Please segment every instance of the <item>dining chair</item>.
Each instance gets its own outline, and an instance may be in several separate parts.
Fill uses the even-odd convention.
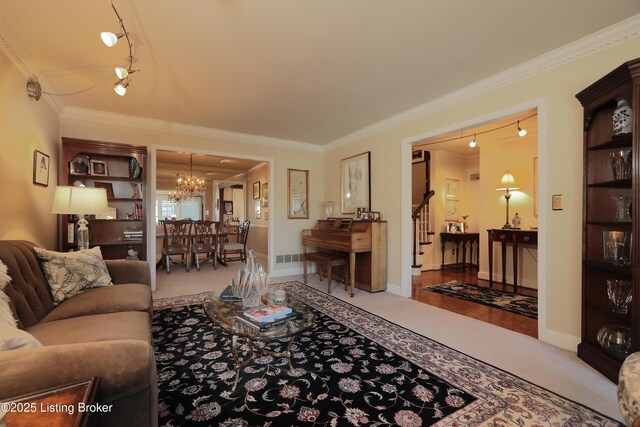
[[[240,224],[238,233],[238,237],[237,242],[226,242],[220,243],[220,250],[223,257],[223,262],[226,266],[227,261],[239,260],[246,263],[246,243],[249,231],[250,221],[246,220]],[[229,253],[238,254],[238,255],[232,258],[228,257]]]
[[[216,222],[207,220],[200,220],[193,223],[193,230],[195,235],[191,247],[192,254],[194,255],[197,270],[200,271],[200,263],[199,254],[205,253],[207,256],[204,261],[205,263],[211,258],[214,269],[217,269],[217,233]]]
[[[181,255],[183,260],[186,262],[186,271],[189,273],[191,261],[191,239],[190,237],[193,221],[189,220],[177,220],[173,221],[164,221],[163,224],[165,236],[162,252],[162,254],[165,259],[165,266],[168,275],[170,272],[171,256],[176,255]]]

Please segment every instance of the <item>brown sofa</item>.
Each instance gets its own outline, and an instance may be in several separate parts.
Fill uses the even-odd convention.
[[[34,244],[24,241],[0,241],[0,258],[7,266],[12,280],[4,290],[11,300],[10,304],[20,327],[30,333],[42,343],[42,347],[0,351],[0,403],[9,398],[94,377],[100,378],[96,402],[113,406],[111,413],[92,413],[90,419],[92,425],[109,426],[154,426],[158,425],[156,364],[151,339],[151,322],[152,304],[148,263],[141,261],[119,260],[104,260],[115,285],[91,289],[70,298],[55,306],[39,260],[33,249]]]

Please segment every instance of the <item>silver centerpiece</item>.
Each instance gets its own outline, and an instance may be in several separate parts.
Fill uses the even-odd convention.
[[[235,280],[232,280],[232,290],[234,294],[242,299],[243,307],[253,307],[259,305],[262,296],[267,293],[269,278],[269,273],[265,272],[262,265],[256,263],[254,251],[250,249],[247,259],[247,263],[246,267],[239,270]]]

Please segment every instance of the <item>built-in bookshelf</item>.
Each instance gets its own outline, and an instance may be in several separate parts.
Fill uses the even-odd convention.
[[[146,204],[146,183],[145,172],[147,153],[146,147],[106,142],[76,139],[63,137],[59,173],[59,185],[84,185],[88,187],[100,187],[106,189],[109,208],[109,212],[102,215],[88,215],[90,247],[100,246],[104,259],[120,259],[129,257],[133,254],[141,259],[146,259],[146,226],[147,218],[144,211]],[[58,250],[68,251],[77,249],[76,217],[72,215],[59,215]]]

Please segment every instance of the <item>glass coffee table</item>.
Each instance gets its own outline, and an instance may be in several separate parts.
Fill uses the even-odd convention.
[[[301,314],[298,318],[291,319],[284,323],[265,330],[252,327],[235,318],[246,310],[240,301],[221,301],[219,292],[212,292],[205,298],[204,305],[207,315],[231,335],[231,350],[235,365],[235,378],[232,391],[236,390],[239,380],[241,369],[255,359],[256,354],[288,358],[289,369],[293,369],[291,363],[291,347],[297,335],[311,328],[314,324],[315,316],[310,307],[298,300],[287,296],[283,304]],[[286,345],[286,350],[279,352],[270,351],[257,345],[258,342],[268,342],[282,339]],[[241,360],[238,352],[240,339],[244,340],[250,347],[251,353],[245,360]],[[270,297],[264,296],[262,302],[264,304],[274,304]]]

